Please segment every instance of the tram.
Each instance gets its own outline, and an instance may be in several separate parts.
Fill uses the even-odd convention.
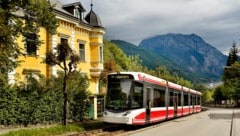
[[[202,111],[201,110],[201,93],[193,89],[189,88],[170,82],[160,78],[155,77],[145,73],[139,72],[116,72],[108,75],[107,80],[107,89],[105,110],[103,114],[103,121],[109,123],[121,124],[136,125],[143,125],[153,123],[188,115]]]

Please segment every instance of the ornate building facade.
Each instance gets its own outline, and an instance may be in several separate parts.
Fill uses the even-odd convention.
[[[33,46],[35,37],[37,38],[36,34],[30,34],[24,37],[22,35],[17,41],[25,55],[19,57],[19,60],[22,61],[20,66],[16,68],[13,72],[9,74],[10,83],[15,83],[19,80],[24,81],[26,74],[30,73],[41,74],[47,77],[49,77],[57,75],[57,71],[60,70],[57,66],[48,66],[47,64],[43,63],[46,53],[54,49],[59,43],[63,42],[67,42],[70,46],[80,57],[81,62],[78,65],[78,69],[83,73],[87,75],[90,80],[89,88],[88,89],[92,95],[91,99],[92,109],[91,118],[96,119],[98,114],[97,109],[99,108],[97,105],[98,101],[99,87],[99,80],[100,74],[103,69],[103,36],[105,32],[105,28],[102,26],[101,21],[98,15],[93,11],[92,7],[93,5],[91,3],[91,9],[85,17],[84,16],[85,10],[80,2],[73,3],[64,5],[57,0],[49,0],[50,4],[54,6],[54,10],[56,17],[59,21],[59,26],[57,29],[57,34],[52,35],[47,32],[44,28],[40,28],[40,34],[39,40],[43,41],[40,47]]]

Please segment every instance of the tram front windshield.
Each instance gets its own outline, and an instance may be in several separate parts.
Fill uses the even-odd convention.
[[[134,92],[138,92],[137,93],[140,91],[130,91],[133,90],[139,90],[139,87],[135,87],[133,77],[129,76],[121,76],[112,75],[108,76],[107,101],[106,109],[118,112],[125,111],[133,108],[137,108],[142,106],[142,90],[139,95],[138,95],[133,98]],[[133,94],[130,93],[133,92]]]

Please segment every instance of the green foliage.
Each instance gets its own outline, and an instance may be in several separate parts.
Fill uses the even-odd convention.
[[[75,124],[68,124],[67,126],[59,125],[50,127],[40,128],[24,129],[16,131],[12,131],[8,133],[1,135],[2,136],[50,136],[61,135],[65,135],[66,133],[73,132],[82,132],[86,130],[91,130],[103,128],[105,124],[104,123],[99,121],[100,122],[86,122],[78,124],[74,123]]]
[[[227,64],[225,65],[230,66],[236,62],[240,61],[239,60],[239,55],[238,57],[239,49],[237,47],[235,42],[233,42],[232,48],[230,50],[229,55],[227,60]]]
[[[150,70],[146,67],[142,65],[142,61],[139,56],[140,55],[136,55],[134,56],[128,56],[129,61],[128,62],[128,68],[127,66],[129,72],[130,71],[141,71],[147,73],[151,74],[149,73],[153,71]]]
[[[10,132],[2,135],[0,136],[42,136],[57,135],[61,135],[68,132],[80,132],[84,131],[84,128],[81,126],[73,124],[65,126],[62,125],[59,125],[47,128],[42,128],[30,129],[26,129],[15,131]]]
[[[48,81],[46,81],[44,77],[40,77],[38,80],[30,74],[26,78],[26,83],[22,83],[18,85],[12,86],[6,85],[1,87],[0,93],[1,97],[0,102],[0,125],[22,125],[26,126],[30,124],[58,123],[62,121],[63,112],[62,111],[64,98],[61,89],[63,74],[59,74],[58,78],[53,78]],[[70,80],[71,83],[68,87],[69,91],[71,95],[69,97],[71,101],[70,104],[70,115],[68,119],[76,121],[83,121],[86,117],[86,113],[88,113],[87,103],[86,102],[89,95],[86,89],[88,86],[88,80],[85,75],[81,75],[80,72],[75,71],[74,74]]]
[[[68,106],[69,101],[68,94],[69,93],[68,90],[67,86],[69,78],[70,78],[74,75],[75,69],[80,59],[78,55],[74,53],[72,49],[70,47],[67,42],[61,42],[63,43],[59,43],[56,48],[56,52],[48,52],[44,61],[47,64],[51,66],[56,65],[58,65],[63,71],[64,72],[62,81],[62,92],[64,97],[63,116],[63,122],[61,122],[65,125],[67,124]]]
[[[33,33],[38,34],[39,30],[39,27],[45,27],[49,33],[55,33],[58,26],[58,21],[55,17],[55,15],[51,6],[48,1],[44,0],[16,0],[18,1],[1,0],[0,3],[0,48],[1,52],[0,57],[0,72],[7,80],[7,73],[11,71],[21,63],[17,59],[20,54],[20,49],[17,43],[16,44],[16,39],[21,35],[25,35],[28,33]],[[35,41],[40,45],[41,41]]]
[[[172,74],[177,73],[179,77],[183,77],[185,79],[189,80],[194,83],[197,83],[208,82],[209,80],[210,75],[205,75],[198,72],[193,72],[187,69],[187,68],[172,61],[158,53],[150,49],[148,50],[142,48],[130,43],[124,41],[118,40],[111,40],[112,43],[117,44],[114,46],[116,46],[123,50],[124,53],[126,53],[127,57],[136,56],[138,56],[139,60],[141,60],[140,64],[141,64],[144,69],[146,68],[151,71],[146,73],[152,73],[152,70],[158,69],[160,67],[164,67]],[[213,76],[210,77],[214,80],[219,79],[219,77]],[[189,57],[185,58],[188,59],[188,58]],[[176,80],[173,81],[176,82]]]
[[[202,92],[202,102],[203,104],[212,102],[215,100],[213,98],[214,90],[210,90],[210,89],[203,85],[196,85],[193,87],[191,88],[195,88],[195,90]]]
[[[71,114],[71,118],[75,121],[79,121],[81,122],[85,120],[88,115],[88,113],[90,105],[88,98],[88,96],[86,92],[82,90],[82,91],[77,92],[73,97],[73,99],[70,103],[70,111],[72,111]]]
[[[225,67],[222,79],[224,82],[224,88],[223,93],[227,99],[234,99],[237,103],[238,104],[239,104],[238,101],[240,98],[240,63],[239,61],[235,61],[234,63],[229,66]]]
[[[1,95],[0,104],[0,123],[6,125],[15,124],[17,121],[16,114],[20,113],[15,108],[19,106],[19,104],[18,93],[13,89],[9,86],[7,85],[0,87],[0,97]]]
[[[233,42],[233,44],[229,52],[229,57],[228,55],[227,63],[222,76],[222,80],[224,83],[223,85],[215,89],[215,101],[218,101],[220,98],[221,100],[221,92],[224,98],[229,100],[232,99],[236,101],[238,105],[238,101],[240,98],[240,64],[239,55],[238,57],[239,50],[237,47],[235,42]]]
[[[213,97],[216,103],[221,104],[222,99],[223,100],[226,100],[227,99],[226,96],[225,97],[223,92],[225,89],[223,85],[220,85],[222,86],[218,86],[217,89],[216,87],[213,95]]]
[[[210,90],[205,90],[202,95],[202,102],[204,103],[208,103],[213,101],[214,100],[213,97],[214,91]]]
[[[87,75],[83,74],[79,72],[75,71],[70,78],[68,82],[68,88],[70,96],[70,110],[71,112],[69,117],[75,121],[79,121],[81,122],[85,120],[88,115],[89,107],[89,102],[88,98],[90,94],[88,93],[87,89],[89,85],[88,79]]]
[[[111,72],[122,71],[134,71],[147,73],[151,75],[159,77],[172,82],[178,83],[187,87],[193,87],[193,84],[189,81],[182,78],[178,76],[176,72],[174,73],[176,74],[170,74],[170,73],[165,66],[160,66],[154,70],[152,70],[142,64],[142,60],[141,60],[139,55],[131,55],[127,56],[116,44],[114,44],[116,42],[121,42],[119,41],[113,41],[115,42],[114,43],[110,42],[105,40],[104,43],[104,66],[105,70],[102,75],[101,78],[102,84],[105,85],[106,79],[106,75]]]
[[[239,78],[240,76],[240,62],[236,62],[234,63],[230,66],[228,66],[224,68],[224,72],[223,77],[222,76],[223,81],[227,81],[229,79]]]
[[[0,114],[1,115],[0,120],[2,125],[21,124],[23,125],[34,124],[49,122],[58,122],[61,120],[60,115],[62,115],[60,110],[62,106],[59,102],[59,101],[62,97],[60,92],[56,90],[52,90],[49,88],[38,83],[38,81],[34,78],[30,76],[30,77],[26,78],[28,79],[26,84],[23,83],[18,86],[14,87],[9,87],[1,91],[3,97],[4,96],[9,96],[0,100],[2,101],[0,105],[1,109]],[[10,116],[8,117],[6,119],[6,116]]]
[[[240,78],[235,78],[233,79],[229,79],[225,81],[224,85],[225,89],[224,93],[227,97],[228,99],[233,98],[235,100],[239,100],[240,98]]]
[[[129,61],[125,53],[119,48],[114,44],[108,41],[104,40],[104,52],[103,50],[104,56],[104,62],[106,62],[113,61],[116,65],[117,70],[121,71],[123,70],[127,70],[127,64],[128,64],[127,62]]]

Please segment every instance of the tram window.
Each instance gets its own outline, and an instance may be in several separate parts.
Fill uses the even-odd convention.
[[[173,106],[174,98],[174,94],[171,90],[169,97],[169,106]]]
[[[189,98],[188,100],[188,94],[186,93],[184,93],[184,106],[188,106],[189,100],[188,102]]]
[[[201,99],[199,95],[198,98],[198,105],[201,105]]]
[[[194,98],[192,100],[194,101],[192,102],[194,106],[196,103],[196,96],[195,95],[191,96]]]
[[[154,89],[154,95],[153,106],[156,107],[164,107],[165,105],[165,91],[163,90],[158,89]]]
[[[139,83],[135,82],[135,85],[134,90],[132,95],[131,108],[139,108],[143,107],[143,85]]]
[[[201,105],[201,99],[199,95],[198,98],[198,105]]]
[[[181,93],[178,93],[178,106],[181,106]]]
[[[190,105],[193,105],[193,97],[191,93],[190,96]]]
[[[196,105],[199,105],[198,100],[199,99],[197,95],[196,97]]]

